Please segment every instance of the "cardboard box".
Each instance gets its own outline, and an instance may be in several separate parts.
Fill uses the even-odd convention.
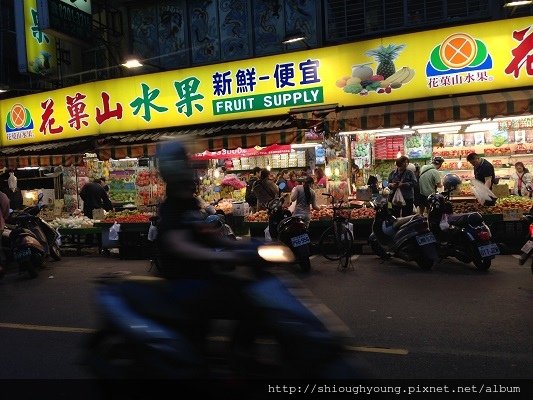
[[[493,185],[492,191],[497,197],[498,198],[505,197],[509,196],[510,192],[509,191],[509,185],[507,184],[496,184],[498,185]]]

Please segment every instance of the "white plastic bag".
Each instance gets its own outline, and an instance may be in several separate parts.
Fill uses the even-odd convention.
[[[272,242],[272,239],[270,233],[269,227],[267,226],[264,231],[265,239],[266,242]]]
[[[153,224],[151,222],[148,233],[147,238],[150,241],[155,241],[157,237],[157,231],[158,233],[157,227]]]
[[[405,206],[406,204],[405,200],[402,193],[401,192],[401,191],[398,187],[395,192],[391,201],[394,206],[401,207]]]
[[[120,224],[119,224],[115,222],[110,228],[109,231],[109,240],[119,240]]]
[[[497,196],[481,182],[476,179],[472,179],[471,183],[474,194],[480,204],[485,206],[494,205]]]
[[[450,226],[448,220],[448,214],[444,213],[439,224],[440,229],[443,231],[448,230]]]

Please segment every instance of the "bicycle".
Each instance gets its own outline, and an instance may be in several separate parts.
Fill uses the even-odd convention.
[[[339,269],[346,270],[350,262],[354,245],[353,233],[348,229],[348,218],[340,214],[343,203],[342,199],[337,205],[332,194],[324,193],[323,195],[331,198],[331,203],[333,211],[333,217],[331,226],[327,227],[320,238],[318,247],[321,255],[327,259],[333,261],[339,261]]]

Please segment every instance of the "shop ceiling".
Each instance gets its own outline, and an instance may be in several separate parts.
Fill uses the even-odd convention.
[[[521,90],[508,91],[424,100],[377,106],[333,110],[323,117],[326,130],[339,132],[373,130],[428,124],[490,119],[502,117],[525,115],[533,114],[533,89],[529,87]],[[299,114],[293,114],[298,118],[316,121],[317,117],[312,110]]]

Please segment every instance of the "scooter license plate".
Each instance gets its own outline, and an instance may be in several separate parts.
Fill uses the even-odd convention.
[[[294,237],[291,238],[292,246],[295,247],[299,247],[310,243],[310,239],[308,234],[304,234]]]
[[[433,243],[436,243],[436,239],[434,235],[431,233],[427,233],[427,234],[416,236],[417,243],[421,246]]]
[[[497,244],[492,243],[492,244],[481,246],[478,247],[481,257],[488,257],[500,254],[500,252],[499,248]]]
[[[14,253],[14,257],[16,261],[20,261],[28,258],[31,257],[31,250],[29,249],[23,249],[25,250],[17,251]]]
[[[522,252],[527,254],[531,253],[530,252],[533,248],[533,241],[531,240],[529,240],[521,249]]]

